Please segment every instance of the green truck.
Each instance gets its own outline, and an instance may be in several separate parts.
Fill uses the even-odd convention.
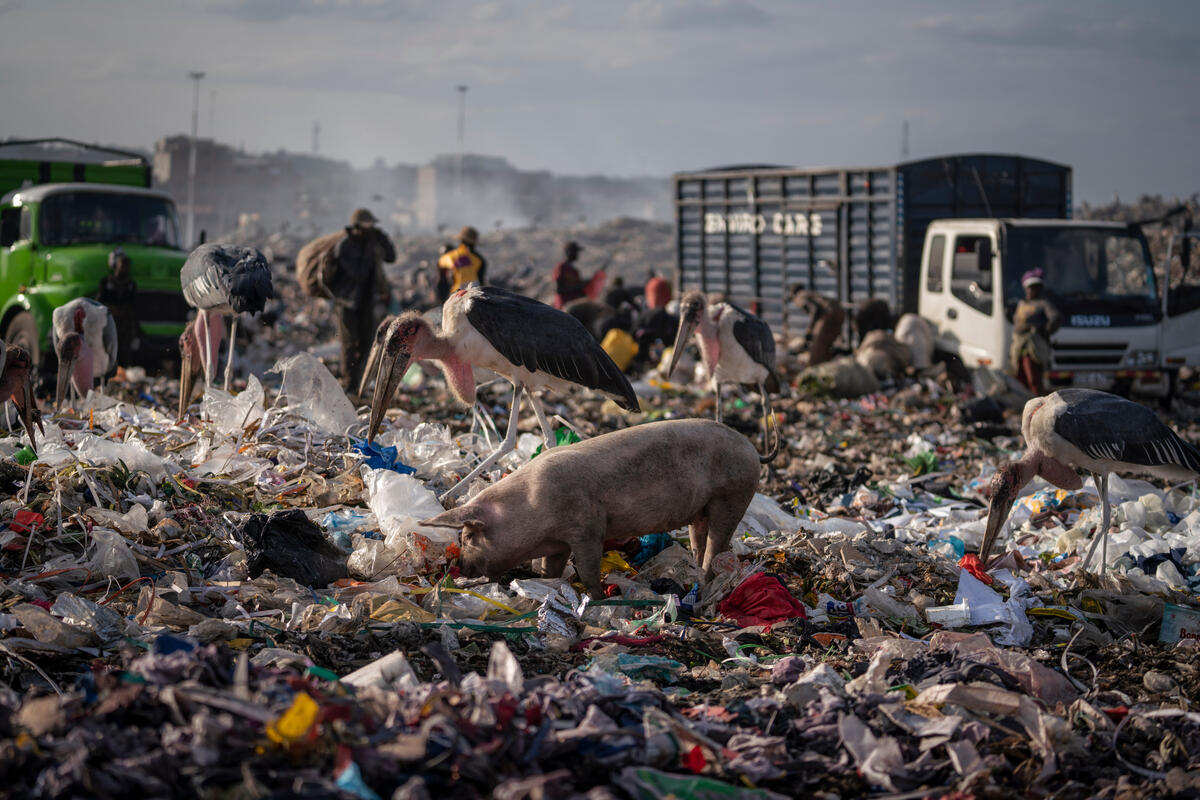
[[[54,355],[51,343],[51,316],[54,309],[79,296],[95,297],[101,282],[108,274],[109,255],[119,246],[130,259],[132,277],[137,286],[136,303],[139,334],[130,356],[131,362],[152,368],[173,357],[189,311],[182,294],[179,273],[187,255],[180,242],[180,228],[174,202],[167,194],[152,190],[149,161],[139,155],[61,139],[0,142],[0,339],[26,348],[43,370],[53,366]]]

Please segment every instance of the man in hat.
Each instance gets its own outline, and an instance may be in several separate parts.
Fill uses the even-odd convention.
[[[474,227],[466,226],[460,232],[458,238],[460,246],[440,256],[438,263],[439,269],[448,271],[451,279],[450,294],[456,292],[472,283],[486,284],[487,261],[475,250],[478,240],[478,232]]]
[[[1010,370],[1032,394],[1041,395],[1046,393],[1045,372],[1051,362],[1051,350],[1049,338],[1061,325],[1061,313],[1044,295],[1043,271],[1038,268],[1027,272],[1021,277],[1025,295],[1016,307],[1013,318],[1013,331],[1009,354]]]
[[[342,354],[342,380],[348,388],[357,386],[378,324],[375,306],[377,298],[386,305],[390,297],[390,290],[381,263],[395,263],[397,251],[387,235],[375,226],[377,220],[369,210],[360,207],[354,211],[344,236],[335,248],[333,277],[327,281],[335,303]]]
[[[587,282],[583,280],[575,264],[582,247],[576,241],[567,241],[563,248],[564,260],[558,263],[554,268],[551,276],[555,283],[554,307],[562,309],[569,302],[586,296]]]
[[[120,247],[116,247],[108,255],[108,274],[101,280],[96,293],[96,300],[108,307],[117,329],[117,364],[125,366],[134,364],[135,353],[140,349],[141,330],[138,320],[141,311],[137,297],[137,286],[131,275],[132,263],[128,254]]]

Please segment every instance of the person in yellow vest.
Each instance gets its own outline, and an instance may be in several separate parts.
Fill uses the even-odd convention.
[[[458,247],[440,257],[438,264],[439,268],[451,271],[452,283],[450,289],[451,295],[474,281],[482,285],[486,284],[486,272],[487,262],[475,249],[478,239],[478,231],[469,225],[461,230],[458,238],[460,243]]]

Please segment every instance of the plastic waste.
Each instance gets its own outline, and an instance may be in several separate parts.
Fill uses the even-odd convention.
[[[1162,621],[1160,628],[1159,641],[1166,643],[1174,643],[1183,640],[1200,640],[1200,610],[1167,603],[1164,606]]]
[[[256,577],[269,569],[274,574],[292,578],[305,585],[320,588],[348,576],[347,557],[326,538],[319,527],[310,521],[302,510],[293,509],[268,515],[256,514],[247,519],[238,534],[247,553],[247,568],[251,577]]]
[[[951,605],[925,608],[925,615],[928,622],[932,624],[937,624],[947,628],[963,627],[969,624],[971,616],[969,602],[965,599],[961,602]]]
[[[648,767],[627,767],[617,775],[615,782],[635,800],[674,800],[679,797],[691,800],[785,800],[785,796],[768,790],[741,787],[706,777],[665,772]]]
[[[364,457],[363,465],[371,469],[387,469],[403,474],[413,474],[416,469],[403,463],[399,459],[398,447],[392,446],[385,446],[375,442],[368,443],[364,440],[355,440],[352,445],[352,450]]]
[[[285,412],[307,419],[324,430],[336,434],[343,434],[358,422],[354,407],[336,379],[316,357],[308,352],[301,352],[277,362],[268,372],[282,374],[281,395],[286,398]]]
[[[256,376],[250,375],[245,389],[235,396],[213,386],[207,388],[201,403],[201,415],[208,419],[216,430],[228,435],[237,435],[250,426],[262,421],[264,414],[263,410],[265,397],[263,387]]]
[[[361,689],[373,686],[385,690],[394,688],[401,691],[409,691],[417,687],[420,682],[410,665],[403,651],[397,650],[370,663],[348,674],[341,679],[341,683]]]
[[[757,573],[749,577],[735,588],[733,592],[717,605],[717,611],[734,620],[741,626],[768,625],[790,619],[807,617],[804,605],[795,599],[778,577],[764,573]]]
[[[119,532],[97,529],[91,534],[94,545],[93,557],[87,565],[94,574],[126,580],[130,580],[139,577],[140,571],[137,560],[126,539]]]

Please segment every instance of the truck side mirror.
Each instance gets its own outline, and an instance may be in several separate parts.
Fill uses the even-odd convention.
[[[18,206],[13,208],[6,208],[0,211],[0,247],[10,247],[19,239],[19,221],[21,209]]]
[[[993,272],[991,243],[989,238],[982,238],[976,242],[976,254],[978,269],[977,283],[981,291],[988,293],[993,292]]]

